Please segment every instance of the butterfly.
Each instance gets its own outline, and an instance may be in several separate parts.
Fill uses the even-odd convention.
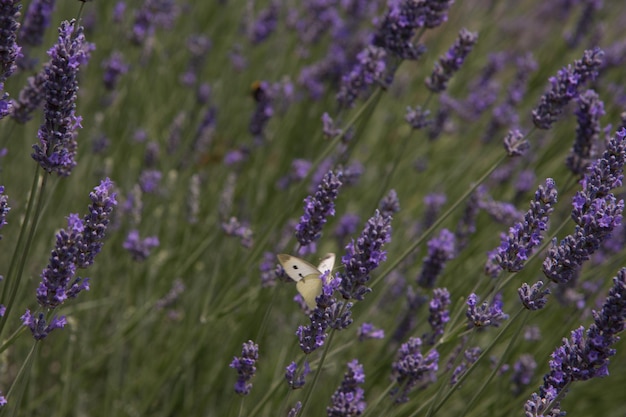
[[[322,259],[318,267],[315,266],[297,257],[285,254],[278,254],[277,256],[280,263],[288,276],[296,282],[296,288],[309,308],[313,310],[316,306],[316,297],[322,293],[322,281],[320,278],[323,273],[332,271],[335,260],[335,253],[328,253]]]

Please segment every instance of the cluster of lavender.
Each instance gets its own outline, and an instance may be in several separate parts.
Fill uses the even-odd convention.
[[[574,233],[565,237],[558,245],[554,244],[551,248],[543,264],[543,273],[551,280],[557,283],[566,283],[571,280],[581,266],[600,246],[611,234],[614,229],[621,224],[624,201],[619,199],[610,191],[621,186],[623,178],[623,168],[626,161],[626,129],[622,129],[609,140],[607,148],[602,157],[593,163],[581,181],[582,190],[577,192],[573,199],[573,207],[571,217],[576,224]]]
[[[41,282],[37,290],[37,299],[41,307],[48,309],[54,309],[64,303],[67,299],[76,297],[81,291],[89,289],[88,278],[81,278],[76,275],[78,269],[84,269],[93,264],[95,257],[101,250],[104,243],[105,234],[114,208],[117,204],[116,195],[113,191],[114,184],[107,177],[90,194],[91,204],[88,208],[89,212],[82,219],[76,214],[70,214],[67,219],[68,226],[57,233],[55,249],[51,253],[48,266],[41,273]],[[24,324],[30,328],[36,339],[42,339],[54,328],[62,327],[65,323],[64,317],[54,318],[47,323],[43,314],[34,316],[28,311],[22,318]]]
[[[616,350],[610,347],[620,339],[617,335],[626,329],[626,269],[621,269],[613,280],[613,285],[600,311],[593,312],[594,322],[586,332],[583,327],[573,330],[569,339],[563,339],[563,344],[552,353],[552,358],[549,363],[550,371],[545,375],[538,394],[534,392],[525,405],[526,416],[556,415],[560,406],[560,399],[571,384],[576,381],[583,381],[608,375],[608,368],[609,358],[615,354]]]
[[[543,186],[539,186],[530,208],[526,213],[523,221],[517,222],[509,230],[509,235],[501,234],[501,245],[489,253],[485,269],[486,274],[494,278],[504,270],[511,272],[519,272],[534,249],[540,245],[543,240],[543,232],[547,231],[549,216],[553,212],[557,199],[557,194],[554,179],[548,178]]]

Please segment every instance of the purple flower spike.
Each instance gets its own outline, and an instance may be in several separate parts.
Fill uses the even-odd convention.
[[[117,205],[116,194],[112,192],[114,184],[107,178],[89,194],[92,204],[88,207],[89,213],[82,218],[75,214],[70,214],[67,219],[68,226],[57,234],[55,248],[51,253],[49,264],[42,272],[41,276],[42,280],[37,290],[37,298],[40,305],[45,308],[54,308],[63,303],[66,299],[76,297],[80,291],[89,289],[88,280],[76,276],[77,268],[86,268],[93,264],[96,254],[100,252],[114,206]]]
[[[27,309],[24,315],[21,316],[22,323],[30,329],[35,340],[43,340],[53,329],[62,328],[68,323],[64,315],[60,317],[55,316],[47,323],[42,312],[36,317],[31,314],[30,310]]]
[[[13,102],[13,106],[11,116],[17,123],[24,124],[32,118],[32,114],[41,104],[45,98],[44,85],[46,80],[45,67],[44,69],[35,75],[28,78],[26,82],[27,84],[20,92],[17,100]]]
[[[425,49],[422,45],[415,45],[412,41],[417,29],[425,26],[428,20],[430,20],[429,24],[434,24],[438,20],[434,11],[443,2],[431,1],[398,0],[389,3],[389,8],[378,26],[378,30],[373,39],[372,44],[385,50],[393,54],[402,59],[411,60],[416,60],[424,53]],[[433,6],[432,10],[429,6]]]
[[[150,254],[152,249],[159,246],[159,239],[155,236],[148,237],[144,239],[140,239],[138,230],[131,230],[123,244],[123,248],[130,252],[130,253],[134,261],[144,261]]]
[[[429,316],[428,321],[432,329],[430,333],[423,336],[426,344],[430,345],[434,345],[440,336],[443,335],[445,326],[450,319],[449,315],[450,295],[446,288],[437,288],[433,290],[433,295],[429,305]]]
[[[583,176],[595,157],[595,151],[598,144],[601,128],[599,121],[600,117],[605,114],[603,102],[600,100],[598,95],[592,90],[588,90],[578,98],[578,109],[576,113],[578,124],[576,131],[576,140],[567,158],[566,163],[567,167],[575,174],[579,176]]]
[[[296,227],[296,237],[301,247],[304,248],[318,240],[321,236],[323,226],[327,221],[327,216],[334,216],[335,212],[335,207],[334,202],[338,195],[338,191],[342,184],[342,171],[335,173],[332,170],[327,172],[318,187],[314,196],[308,196],[304,201],[304,213]]]
[[[537,364],[532,355],[525,354],[520,356],[513,366],[513,373],[511,377],[514,386],[513,391],[515,395],[519,395],[532,380]]]
[[[9,0],[3,0],[0,6],[0,85],[17,69],[16,61],[21,53],[21,48],[16,44],[17,32],[20,26],[18,20],[20,13],[21,5],[19,1]]]
[[[504,139],[503,143],[508,156],[511,157],[518,156],[522,156],[528,150],[530,146],[527,140],[522,133],[518,130],[512,130],[507,133]]]
[[[623,129],[608,141],[607,148],[602,157],[593,163],[581,181],[582,191],[578,191],[573,199],[573,208],[571,216],[576,224],[574,234],[566,236],[558,245],[553,245],[543,263],[543,272],[548,278],[557,283],[565,283],[571,280],[580,267],[593,253],[597,251],[602,243],[611,236],[613,229],[621,224],[624,201],[618,200],[610,191],[621,186],[623,178],[623,167],[626,160],[626,129]]]
[[[235,357],[229,366],[232,368],[237,370],[238,375],[238,379],[234,386],[235,392],[241,395],[248,395],[252,387],[250,381],[255,374],[256,370],[256,362],[258,358],[258,345],[251,340],[243,344],[241,357]]]
[[[413,129],[421,129],[429,126],[433,123],[433,119],[430,116],[430,111],[426,109],[422,109],[421,106],[417,106],[414,108],[408,107],[406,112],[405,119]]]
[[[47,173],[55,172],[61,176],[68,176],[76,164],[75,157],[77,149],[76,136],[82,118],[75,114],[75,104],[78,88],[78,72],[81,65],[85,65],[89,58],[89,52],[94,46],[86,42],[82,27],[75,28],[75,21],[68,22],[64,20],[59,28],[59,34],[58,43],[48,51],[50,62],[44,69],[45,73],[45,81],[43,85],[45,99],[44,112],[45,120],[38,131],[39,144],[33,145],[34,152],[32,156]]]
[[[610,347],[619,340],[618,334],[626,329],[626,268],[622,268],[613,281],[613,286],[604,302],[601,310],[593,312],[594,322],[585,333],[583,326],[572,331],[569,339],[563,339],[563,344],[553,352],[549,361],[550,371],[544,376],[542,385],[539,390],[539,394],[534,393],[530,400],[526,404],[526,409],[536,409],[549,402],[557,396],[573,382],[587,380],[608,375],[609,357],[615,355],[616,350]]]
[[[375,327],[370,323],[363,323],[359,328],[357,332],[358,334],[358,340],[362,342],[363,341],[369,339],[382,339],[386,336],[383,329],[379,329]]]
[[[418,386],[424,387],[436,381],[436,373],[438,369],[439,354],[435,349],[431,350],[425,355],[421,354],[422,346],[422,341],[418,338],[411,337],[407,343],[402,344],[398,352],[397,360],[392,365],[392,374],[398,386],[391,391],[390,394],[396,396],[395,403],[403,403],[409,401],[408,395],[411,390]]]
[[[550,129],[552,125],[558,118],[567,104],[573,99],[577,97],[579,89],[583,84],[590,80],[594,80],[603,61],[604,52],[601,49],[597,48],[593,50],[586,50],[581,60],[576,60],[573,65],[570,65],[558,71],[557,77],[550,77],[551,89],[542,96],[539,104],[532,112],[533,124],[540,129]]]
[[[360,416],[365,411],[366,405],[364,398],[364,390],[360,387],[365,381],[365,376],[362,365],[355,359],[348,363],[348,371],[344,374],[344,378],[341,384],[334,393],[331,398],[332,403],[327,409],[327,417],[341,417]]]
[[[539,281],[531,286],[525,283],[518,289],[518,294],[521,301],[525,308],[532,311],[538,310],[543,308],[547,302],[546,295],[550,294],[550,289],[543,289],[543,281]]]
[[[423,266],[417,281],[418,285],[424,288],[433,288],[436,280],[443,270],[447,261],[453,259],[456,252],[455,247],[455,235],[447,229],[443,229],[437,237],[431,239],[428,243],[428,254],[423,260]]]
[[[355,102],[360,95],[366,93],[373,84],[378,83],[384,83],[384,76],[386,68],[385,58],[386,54],[385,50],[379,47],[370,45],[357,55],[357,62],[351,71],[343,76],[339,92],[337,95],[337,99],[340,105],[347,108],[353,107]]]
[[[297,370],[297,366],[296,362],[292,362],[286,367],[285,378],[290,388],[294,390],[301,388],[305,385],[306,377],[311,371],[309,363],[305,359],[303,367],[302,372],[298,374]]]
[[[542,243],[544,237],[542,233],[547,231],[549,216],[553,211],[557,200],[557,192],[553,178],[548,178],[543,186],[539,186],[533,201],[531,201],[530,208],[526,213],[523,220],[510,227],[508,236],[502,233],[500,246],[490,253],[485,269],[487,274],[495,278],[504,270],[511,272],[518,272],[523,268],[526,261],[536,247]]]
[[[255,22],[253,22],[249,38],[253,44],[259,44],[269,37],[275,30],[278,22],[279,4],[276,2],[271,2],[269,7],[259,12],[258,16]]]
[[[440,93],[446,90],[447,84],[452,77],[461,67],[468,54],[471,52],[478,39],[478,34],[462,29],[459,33],[458,38],[449,50],[446,55],[440,57],[430,77],[426,79],[426,85],[428,89],[435,93]]]
[[[51,17],[55,6],[56,0],[33,0],[30,4],[25,14],[23,25],[20,32],[20,40],[23,44],[31,46],[38,46],[42,44],[44,35],[46,30],[49,26],[51,21]]]
[[[379,202],[379,209],[383,217],[391,217],[396,213],[400,211],[400,205],[398,196],[396,191],[393,189]]]
[[[465,373],[470,366],[477,361],[482,351],[479,347],[470,347],[464,351],[463,358],[461,362],[454,370],[450,381],[450,385],[456,384]]]
[[[129,65],[125,63],[123,55],[119,52],[115,51],[111,55],[109,59],[106,60],[101,64],[104,69],[103,81],[106,89],[110,91],[115,89],[118,83],[120,76],[126,73],[129,69]]]
[[[499,327],[502,321],[508,319],[508,315],[503,312],[501,296],[497,294],[494,298],[491,304],[485,301],[481,304],[478,304],[479,300],[476,294],[472,293],[467,300],[468,310],[465,312],[468,319],[468,328],[490,326]]]
[[[337,274],[341,279],[339,290],[345,299],[350,299],[363,300],[365,294],[372,290],[365,285],[369,280],[371,272],[378,267],[380,263],[386,260],[386,251],[383,250],[383,246],[391,240],[391,217],[383,217],[377,209],[375,215],[369,219],[359,238],[355,241],[351,241],[346,247],[346,254],[342,258],[342,263],[345,269]]]

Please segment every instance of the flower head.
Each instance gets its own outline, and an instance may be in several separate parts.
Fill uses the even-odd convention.
[[[558,118],[567,104],[573,99],[577,97],[579,88],[588,81],[595,79],[598,70],[602,64],[603,60],[604,52],[598,48],[585,51],[581,60],[576,60],[573,65],[570,65],[558,71],[557,76],[550,78],[551,88],[542,96],[539,104],[532,112],[533,123],[540,129],[549,129]]]
[[[331,398],[331,405],[327,407],[327,416],[332,417],[348,417],[359,416],[364,412],[366,405],[364,398],[364,390],[359,386],[365,382],[365,375],[363,371],[363,367],[356,359],[348,363],[348,371],[344,374],[344,378],[341,384],[333,394]]]
[[[30,329],[35,339],[40,340],[44,339],[49,333],[55,329],[64,327],[67,323],[65,316],[58,317],[54,316],[49,323],[45,320],[44,313],[39,313],[36,317],[27,309],[25,313],[21,317],[22,323]]]
[[[82,27],[75,28],[75,21],[69,22],[64,20],[59,28],[59,36],[57,44],[48,51],[50,62],[44,69],[45,73],[45,79],[43,86],[45,100],[44,111],[45,120],[38,131],[39,143],[32,146],[34,150],[32,156],[47,173],[55,172],[61,176],[68,176],[76,164],[75,157],[77,150],[76,136],[81,120],[81,116],[76,116],[75,111],[78,86],[78,73],[80,66],[85,65],[89,58],[89,52],[94,46],[86,42]]]
[[[146,237],[144,240],[140,238],[138,230],[131,230],[123,244],[123,248],[130,252],[130,253],[134,261],[144,261],[150,254],[152,249],[159,246],[159,239],[155,236]]]
[[[499,294],[495,296],[491,304],[486,301],[481,304],[478,304],[479,300],[476,294],[473,293],[468,297],[467,302],[468,308],[466,312],[469,327],[480,327],[491,326],[498,327],[502,321],[508,319],[508,315],[504,313],[502,309],[503,303]]]
[[[256,370],[256,362],[258,358],[258,345],[250,340],[247,342],[243,343],[241,357],[235,357],[229,366],[237,371],[238,375],[238,379],[234,386],[235,392],[241,395],[248,395],[252,387],[250,381],[255,374]]]
[[[397,387],[392,390],[389,394],[396,396],[395,402],[402,403],[409,401],[408,395],[411,390],[419,385],[424,386],[436,381],[436,373],[438,369],[439,353],[433,349],[426,354],[422,354],[422,341],[418,338],[411,337],[407,343],[402,344],[398,352],[396,361],[392,365],[392,375],[397,383]]]
[[[453,233],[446,229],[442,229],[439,235],[428,241],[428,254],[423,260],[422,269],[417,280],[419,285],[424,288],[433,288],[437,278],[442,272],[446,264],[449,260],[453,259],[456,252],[455,247],[455,238]]]
[[[24,22],[20,31],[20,40],[23,44],[31,46],[38,46],[42,44],[44,35],[47,28],[49,27],[56,2],[56,0],[35,0],[30,3],[24,17]]]
[[[371,272],[378,267],[380,263],[386,260],[386,251],[383,250],[383,246],[391,240],[391,217],[383,217],[377,209],[374,216],[369,219],[359,238],[355,241],[351,241],[346,247],[346,253],[342,258],[342,263],[345,269],[337,274],[341,279],[339,290],[345,299],[350,299],[363,300],[365,294],[372,290],[365,285],[369,280]]]
[[[462,29],[459,33],[458,37],[453,45],[451,46],[446,55],[440,57],[430,77],[426,79],[426,85],[428,89],[435,93],[440,93],[446,90],[447,84],[457,70],[458,71],[478,39],[478,34]]]
[[[16,44],[17,32],[20,26],[18,22],[21,6],[20,2],[15,0],[4,0],[0,6],[0,84],[3,84],[6,79],[17,69],[16,61],[21,53],[21,48]]]

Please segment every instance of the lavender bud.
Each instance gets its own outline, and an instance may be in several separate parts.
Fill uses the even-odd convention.
[[[6,79],[17,69],[16,60],[21,56],[21,48],[16,44],[17,32],[20,26],[18,20],[20,13],[21,5],[19,1],[9,0],[4,0],[0,6],[0,84],[3,84]]]
[[[243,343],[241,357],[235,357],[229,366],[237,371],[238,375],[238,379],[234,386],[235,392],[241,395],[248,395],[252,387],[250,381],[256,373],[256,362],[258,359],[258,345],[250,340],[247,342]]]
[[[110,91],[115,90],[119,81],[120,76],[128,72],[130,66],[124,62],[124,58],[122,53],[116,51],[111,54],[109,58],[102,63],[102,67],[104,70],[103,80],[105,88]]]
[[[468,297],[467,302],[468,308],[466,312],[466,316],[468,319],[468,328],[477,327],[483,327],[490,326],[499,327],[502,321],[508,319],[508,315],[503,312],[502,307],[503,303],[499,294],[495,295],[491,304],[486,301],[479,305],[478,302],[479,300],[476,294],[473,293]]]
[[[449,312],[449,306],[451,302],[449,291],[445,288],[437,288],[433,290],[433,295],[431,300],[429,303],[429,316],[428,321],[432,329],[430,333],[425,334],[423,338],[428,345],[434,345],[441,336],[443,335],[445,326],[450,319]]]
[[[54,315],[48,324],[42,312],[36,317],[31,314],[30,310],[27,309],[24,315],[21,316],[22,323],[31,330],[32,333],[35,340],[43,340],[52,330],[59,328],[63,328],[67,323],[65,316],[58,317]]]
[[[382,339],[385,337],[385,333],[383,329],[379,329],[370,323],[364,323],[358,328],[357,334],[359,342],[362,342],[368,339]]]
[[[445,267],[445,264],[455,256],[455,238],[453,233],[444,228],[437,237],[431,239],[428,243],[428,254],[423,260],[423,265],[417,281],[418,285],[424,288],[433,288],[437,278],[442,272]]]
[[[437,378],[436,373],[438,369],[439,354],[436,350],[432,349],[425,355],[421,354],[422,342],[419,338],[411,337],[407,343],[402,344],[398,352],[396,361],[392,363],[392,376],[397,383],[397,387],[393,388],[390,394],[396,396],[395,403],[403,403],[409,401],[408,395],[411,390],[419,385],[423,387],[431,383],[435,382]]]
[[[550,289],[543,289],[543,281],[539,281],[532,285],[532,287],[525,283],[518,289],[518,294],[522,303],[526,309],[533,311],[538,310],[543,308],[547,302],[546,295],[550,294]]]
[[[309,363],[305,359],[303,366],[302,372],[298,375],[296,362],[292,362],[286,367],[285,378],[290,388],[294,390],[301,388],[305,385],[306,374],[307,376],[311,371]]]
[[[11,208],[8,204],[8,196],[4,194],[4,190],[5,190],[4,186],[0,186],[0,229],[2,229],[4,225],[7,225],[6,218]],[[2,235],[0,235],[0,239],[2,239]]]
[[[454,370],[450,381],[450,385],[453,385],[457,383],[471,365],[476,362],[482,351],[479,347],[470,347],[464,351],[463,359],[461,362]]]
[[[512,130],[507,133],[504,139],[504,147],[509,157],[520,156],[524,155],[530,146],[527,139],[524,136],[519,130]]]
[[[436,63],[432,74],[426,80],[426,85],[428,89],[435,93],[440,93],[446,90],[447,84],[452,77],[460,68],[467,56],[472,50],[478,39],[478,34],[462,29],[459,33],[458,38],[448,51],[446,55],[440,57],[438,63]]]
[[[360,95],[368,91],[370,86],[376,83],[384,83],[384,75],[386,68],[385,58],[386,54],[384,49],[370,45],[357,55],[357,62],[351,71],[343,76],[339,92],[337,95],[337,99],[340,105],[347,108],[353,107],[355,102]]]
[[[133,260],[140,262],[145,260],[150,254],[152,249],[159,246],[159,239],[155,236],[151,236],[141,240],[138,230],[131,230],[123,244],[123,248],[127,250],[130,253]]]
[[[46,30],[49,26],[51,21],[51,17],[57,0],[35,0],[30,3],[24,17],[24,22],[20,32],[20,40],[23,44],[31,46],[38,46],[42,44],[44,35]]]
[[[421,129],[427,127],[433,123],[433,121],[430,117],[430,110],[424,109],[420,106],[416,106],[415,108],[407,107],[406,112],[405,119],[413,129]]]
[[[359,416],[365,411],[366,405],[364,398],[364,390],[359,386],[365,383],[365,375],[363,371],[363,366],[355,359],[347,364],[349,370],[344,374],[344,378],[341,384],[333,394],[331,398],[331,404],[327,409],[327,417],[338,417]]]

